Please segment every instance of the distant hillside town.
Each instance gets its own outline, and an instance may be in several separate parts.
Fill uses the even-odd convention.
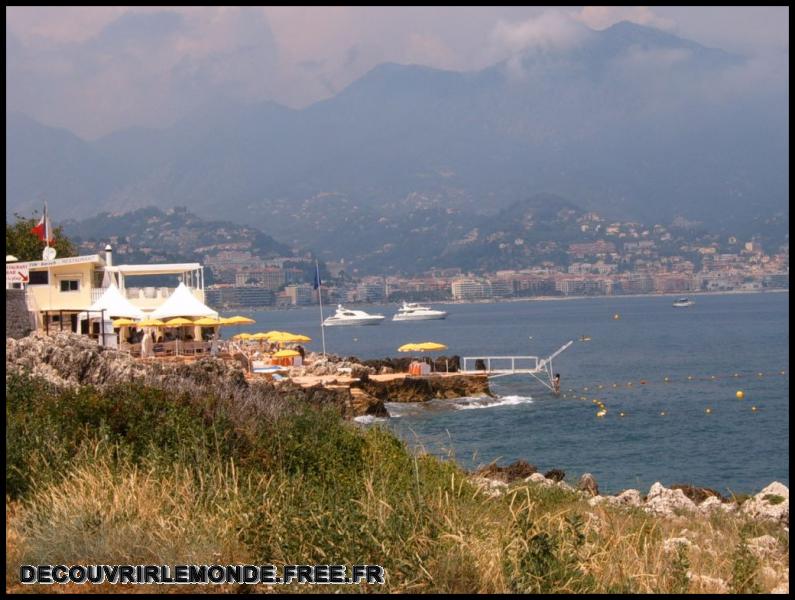
[[[554,204],[547,212],[527,209],[499,229],[486,226],[470,230],[464,238],[450,243],[461,266],[447,266],[444,255],[436,258],[441,265],[419,272],[399,273],[400,263],[382,264],[390,274],[379,274],[346,261],[319,261],[324,303],[371,303],[409,301],[472,301],[526,297],[680,293],[707,291],[757,291],[789,288],[788,234],[783,243],[773,245],[768,238],[712,234],[681,218],[666,226],[607,220],[595,212],[584,212]],[[102,233],[111,233],[124,221],[126,235],[112,235],[94,239],[78,239],[80,253],[92,253],[109,241],[121,260],[146,259],[152,262],[193,260],[204,264],[207,304],[218,309],[298,306],[318,303],[318,290],[313,286],[317,259],[310,250],[289,248],[255,229],[227,223],[204,221],[183,209],[148,209],[110,218],[94,218]],[[84,222],[68,226],[84,235],[93,233]]]

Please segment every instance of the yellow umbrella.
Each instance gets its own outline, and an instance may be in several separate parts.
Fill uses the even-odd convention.
[[[239,339],[247,340],[252,338],[252,334],[246,333],[241,333],[234,336],[233,335],[234,338]]]
[[[127,326],[136,325],[136,321],[128,318],[121,318],[113,321],[112,323],[114,328],[119,327]]]
[[[418,344],[414,343],[407,343],[398,348],[399,353],[400,352],[406,352],[417,351],[418,349]]]
[[[180,327],[188,325],[192,325],[195,323],[189,319],[182,317],[177,317],[165,322],[165,326],[170,327]]]
[[[448,348],[446,345],[440,343],[430,342],[424,342],[417,345],[417,349],[421,351],[437,351],[444,350]]]
[[[217,326],[222,325],[221,321],[212,317],[203,317],[193,322],[193,324],[200,326]]]
[[[158,319],[148,319],[138,322],[138,326],[143,327],[160,327],[165,325],[165,323]]]
[[[268,339],[268,335],[265,333],[260,332],[252,335],[250,335],[250,339],[261,340],[263,340]]]
[[[281,358],[284,357],[292,357],[300,355],[300,353],[294,350],[284,349],[286,350],[281,350],[273,354],[273,357]]]
[[[219,323],[222,325],[232,325],[237,324],[236,322],[232,321],[232,319],[227,317],[223,317],[219,318]]]
[[[311,338],[303,335],[280,331],[273,331],[271,332],[267,332],[267,339],[273,342],[283,343],[288,342],[306,342],[311,341]]]
[[[235,316],[226,319],[227,324],[251,324],[255,323],[255,320],[246,317],[240,316]]]

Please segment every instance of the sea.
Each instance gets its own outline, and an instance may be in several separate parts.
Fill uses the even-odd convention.
[[[387,316],[380,325],[325,328],[326,351],[364,359],[404,356],[396,348],[408,342],[439,341],[449,348],[440,354],[466,356],[547,356],[571,339],[575,343],[553,360],[553,370],[561,376],[561,396],[555,396],[529,375],[513,375],[491,379],[492,399],[464,398],[416,403],[386,403],[390,419],[359,418],[361,425],[388,427],[413,447],[453,460],[470,469],[495,461],[503,465],[523,458],[541,470],[562,469],[571,482],[587,471],[595,477],[603,494],[632,488],[645,492],[656,480],[667,486],[678,482],[716,489],[723,493],[755,493],[774,480],[789,485],[789,293],[765,293],[693,295],[694,306],[675,309],[672,296],[602,297],[481,303],[429,303],[449,312],[447,319],[421,322],[392,322],[398,305],[370,305],[355,308]],[[292,309],[242,313],[255,319],[257,324],[226,330],[225,335],[246,331],[286,330],[311,336],[307,350],[322,350],[319,306]],[[333,314],[334,307],[324,307],[324,317]],[[598,418],[599,402],[607,412]]]

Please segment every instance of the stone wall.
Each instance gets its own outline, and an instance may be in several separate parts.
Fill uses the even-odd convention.
[[[18,339],[27,336],[32,329],[31,320],[31,316],[28,310],[25,295],[25,290],[21,289],[6,289],[6,337]]]

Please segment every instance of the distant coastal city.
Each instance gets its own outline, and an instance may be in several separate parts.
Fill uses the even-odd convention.
[[[669,226],[660,225],[646,226],[633,222],[610,222],[594,212],[583,214],[577,221],[579,232],[591,240],[566,244],[550,241],[536,242],[528,253],[531,267],[490,271],[472,271],[462,268],[436,268],[423,273],[381,275],[361,274],[343,261],[321,261],[322,283],[319,291],[313,286],[315,258],[308,252],[301,256],[261,258],[248,241],[210,244],[199,250],[207,275],[206,299],[210,306],[228,308],[288,307],[316,304],[320,292],[324,303],[375,303],[409,301],[481,301],[535,297],[565,297],[743,291],[760,291],[789,288],[789,242],[773,247],[764,247],[757,238],[746,239],[739,236],[697,233],[692,224],[680,219]],[[126,238],[114,236],[109,239],[119,255],[134,252],[150,255],[157,250],[144,247],[131,248]],[[96,240],[80,242],[80,250],[95,251]],[[502,241],[519,248],[528,243],[524,238]]]

